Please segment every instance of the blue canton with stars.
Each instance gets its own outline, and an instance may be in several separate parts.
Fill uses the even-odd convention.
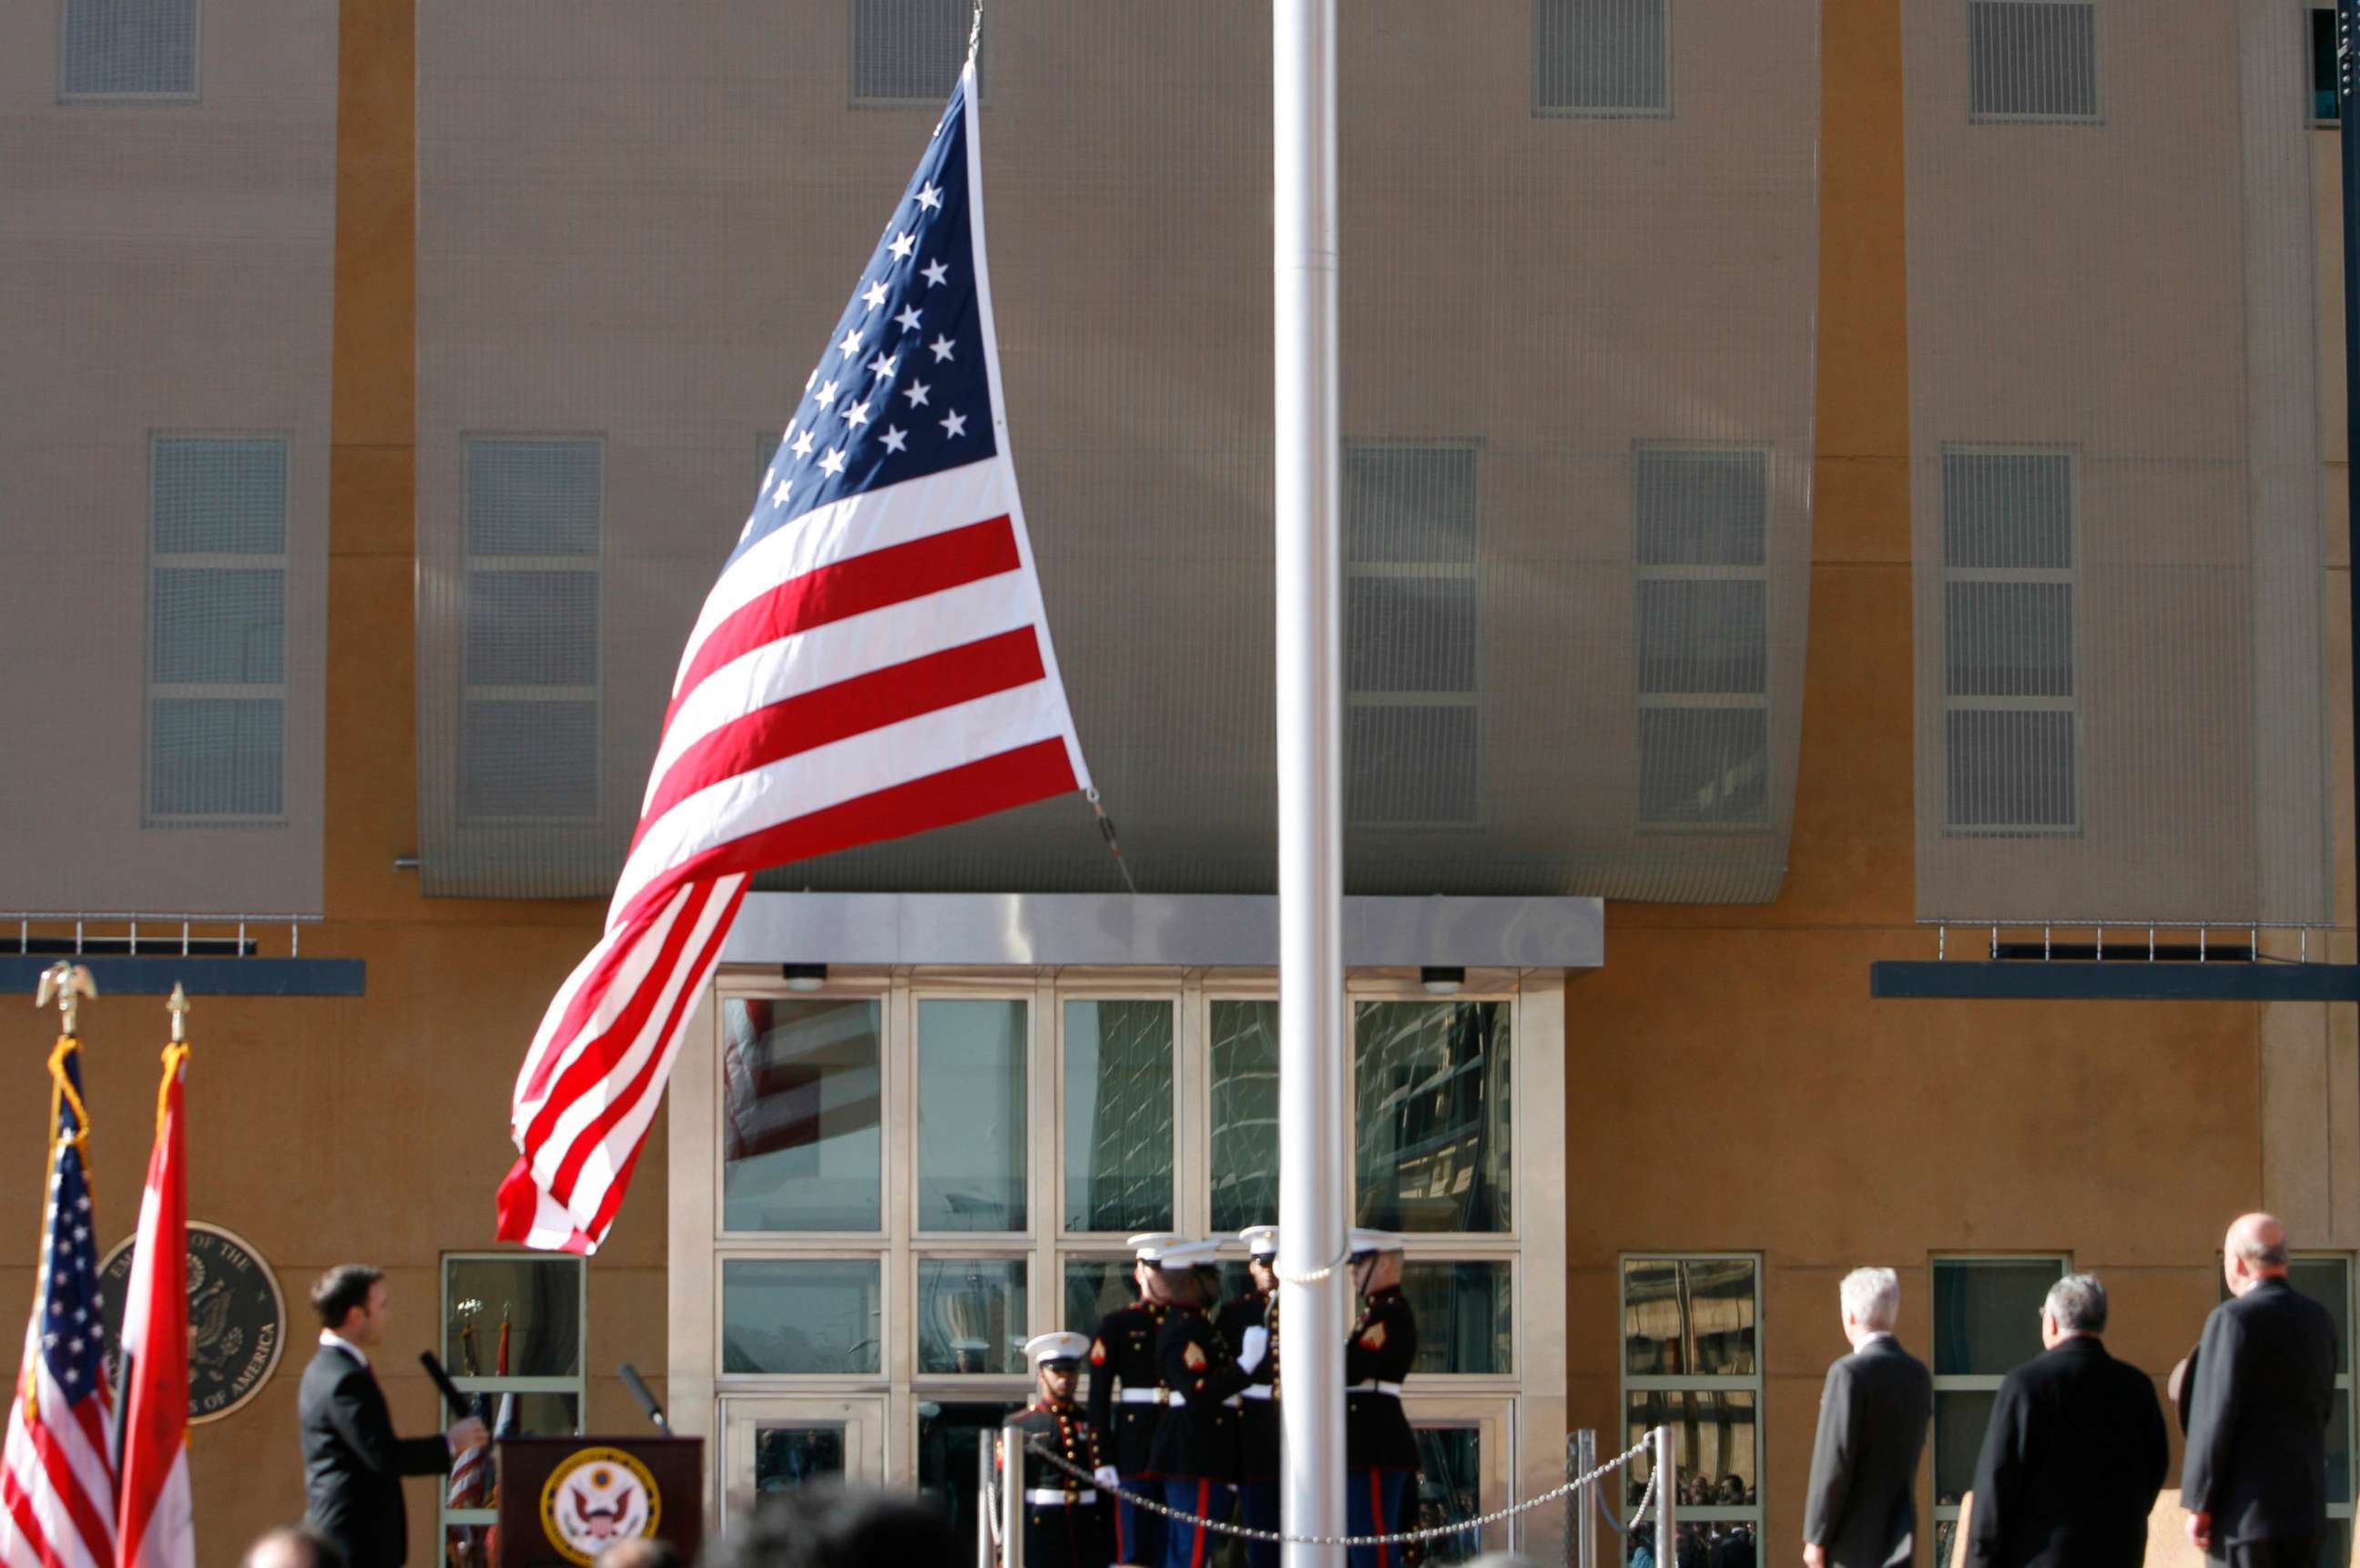
[[[967,167],[967,87],[963,79],[839,320],[773,458],[732,561],[759,540],[821,504],[979,461],[996,453],[976,267]]]
[[[45,1224],[45,1245],[37,1285],[42,1354],[48,1373],[72,1403],[104,1388],[103,1314],[90,1191],[81,1151],[71,1140],[81,1129],[71,1101],[61,1098]],[[68,1054],[63,1067],[78,1098],[82,1092],[78,1050]]]

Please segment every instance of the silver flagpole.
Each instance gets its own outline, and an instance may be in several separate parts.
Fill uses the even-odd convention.
[[[1345,1279],[1344,994],[1341,936],[1340,467],[1338,356],[1335,0],[1273,0],[1276,664],[1280,930],[1280,1319],[1284,1325],[1283,1527],[1292,1536],[1343,1533]],[[1286,1544],[1281,1559],[1287,1568],[1326,1568],[1343,1561],[1340,1550]]]

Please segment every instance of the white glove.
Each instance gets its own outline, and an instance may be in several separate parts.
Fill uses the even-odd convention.
[[[1240,1369],[1251,1373],[1258,1367],[1267,1350],[1270,1334],[1265,1327],[1254,1326],[1245,1330],[1238,1360]]]
[[[1098,1486],[1109,1490],[1120,1490],[1120,1476],[1112,1466],[1099,1466],[1093,1473],[1093,1478]]]

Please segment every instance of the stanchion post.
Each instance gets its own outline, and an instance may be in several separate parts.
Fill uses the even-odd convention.
[[[1024,1560],[1023,1535],[1025,1527],[1024,1487],[1025,1465],[1022,1431],[1003,1427],[1004,1456],[1000,1477],[1001,1533],[1000,1538],[1002,1568],[1022,1568]]]
[[[1566,1550],[1569,1560],[1578,1563],[1579,1568],[1597,1568],[1596,1517],[1586,1488],[1577,1488],[1568,1496]],[[1594,1429],[1579,1429],[1570,1439],[1568,1481],[1588,1474],[1596,1466],[1596,1433]]]
[[[1673,1460],[1672,1431],[1668,1425],[1656,1428],[1651,1434],[1655,1479],[1655,1505],[1656,1512],[1655,1556],[1657,1563],[1666,1568],[1677,1563],[1675,1532],[1675,1502],[1677,1480]]]
[[[977,1537],[976,1568],[994,1568],[992,1541],[994,1497],[992,1488],[996,1445],[989,1440],[978,1443],[978,1468],[975,1519]]]

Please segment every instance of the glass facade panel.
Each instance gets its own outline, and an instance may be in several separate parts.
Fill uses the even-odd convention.
[[[1474,1518],[1482,1513],[1480,1429],[1471,1425],[1420,1425],[1415,1430],[1420,1464],[1412,1481],[1416,1488],[1416,1528],[1425,1529]],[[1431,1564],[1471,1562],[1482,1553],[1482,1531],[1470,1530],[1437,1539],[1427,1544],[1424,1561]]]
[[[1103,1257],[1068,1257],[1064,1261],[1061,1330],[1094,1335],[1105,1316],[1135,1301],[1137,1294],[1132,1278],[1133,1259],[1128,1255]]]
[[[793,1490],[806,1485],[840,1480],[846,1473],[845,1430],[840,1424],[767,1425],[759,1426],[754,1436],[754,1487],[758,1494]]]
[[[454,1376],[580,1376],[583,1372],[583,1266],[577,1258],[497,1257],[450,1257],[444,1262],[444,1320],[441,1357]]]
[[[1513,1371],[1513,1299],[1512,1265],[1495,1261],[1431,1261],[1412,1259],[1404,1263],[1403,1289],[1412,1307],[1418,1331],[1418,1349],[1413,1371],[1424,1374],[1505,1375]]]
[[[1999,1377],[2042,1352],[2038,1316],[2049,1289],[2065,1273],[2062,1262],[2052,1259],[1958,1259],[1936,1261],[1933,1267],[1934,1371],[1937,1376],[1978,1376]]]
[[[918,1372],[925,1374],[1022,1374],[1029,1370],[1022,1349],[1027,1339],[1027,1266],[1023,1259],[964,1259],[923,1258],[917,1265]]]
[[[1655,1389],[1629,1392],[1625,1444],[1637,1444],[1655,1427],[1668,1425],[1673,1431],[1674,1453],[1682,1488],[1681,1506],[1700,1508],[1749,1508],[1759,1505],[1758,1446],[1756,1424],[1757,1395],[1750,1390]],[[1634,1479],[1644,1484],[1650,1460],[1644,1456],[1633,1464]]]
[[[1626,1372],[1638,1376],[1753,1376],[1757,1374],[1758,1265],[1752,1258],[1708,1258],[1700,1259],[1629,1259],[1624,1263],[1623,1324]]]
[[[1173,1222],[1174,1003],[1159,1000],[1068,1000],[1063,1003],[1063,1064],[1064,1225],[1070,1231],[1126,1233],[1171,1228]]]
[[[872,1259],[730,1259],[722,1262],[723,1372],[732,1374],[872,1375],[880,1371],[881,1320],[880,1264]]]
[[[2351,1332],[2350,1261],[2341,1257],[2298,1256],[2290,1261],[2288,1278],[2294,1288],[2327,1308],[2335,1323],[2340,1375],[2351,1372],[2350,1343]]]
[[[1934,1420],[1935,1494],[1938,1506],[1955,1507],[1972,1486],[1975,1468],[1997,1392],[1973,1389],[1937,1391]]]
[[[953,1402],[922,1399],[917,1406],[917,1481],[919,1492],[950,1517],[961,1538],[965,1561],[972,1559],[978,1522],[975,1483],[978,1473],[978,1449],[994,1437],[1005,1418],[1024,1409],[1023,1400]]]
[[[1011,998],[923,999],[918,1005],[917,1070],[918,1117],[917,1224],[920,1232],[1013,1232],[1026,1230],[1028,1003]]]
[[[1210,1005],[1212,1231],[1229,1234],[1252,1224],[1274,1223],[1277,1217],[1278,1004],[1275,1001],[1214,1000]]]
[[[874,999],[730,999],[724,1006],[722,1049],[723,1228],[729,1231],[879,1231],[882,1222],[880,1006]]]
[[[1370,1002],[1356,1006],[1357,1223],[1376,1229],[1406,1233],[1501,1232],[1510,1229],[1510,1035],[1507,1008],[1500,1003]]]

